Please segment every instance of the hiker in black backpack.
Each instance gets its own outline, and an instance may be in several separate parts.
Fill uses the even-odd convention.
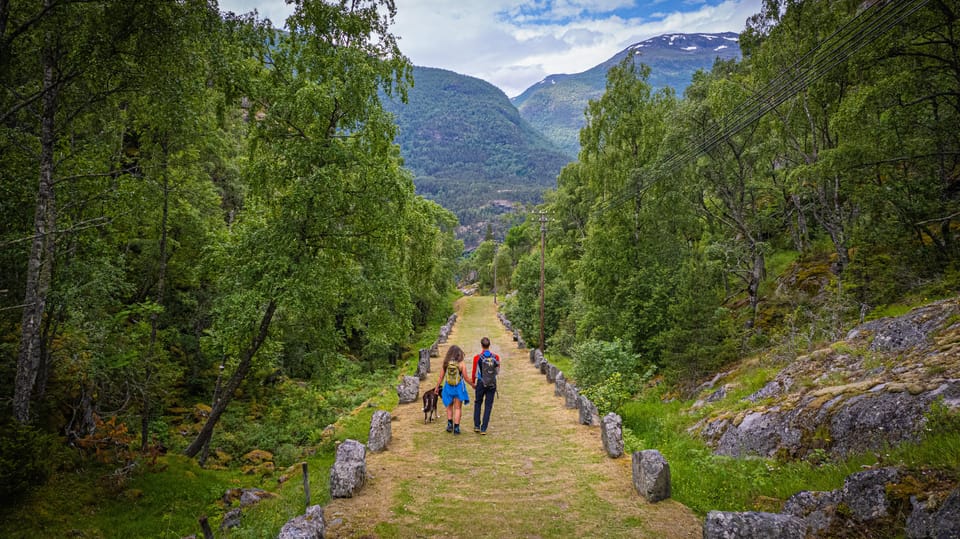
[[[465,376],[464,353],[458,345],[452,345],[448,350],[444,359],[442,369],[437,383],[436,390],[441,396],[443,403],[446,408],[447,422],[446,431],[460,435],[460,423],[463,403],[469,403],[469,394],[466,388],[466,384],[475,385]],[[442,385],[442,394],[440,391]]]
[[[494,399],[497,389],[497,378],[500,368],[500,357],[489,350],[490,341],[486,336],[481,339],[482,352],[474,357],[472,374],[476,390],[476,402],[474,406],[474,432],[485,435],[487,430]],[[481,423],[481,406],[483,406],[483,415]]]

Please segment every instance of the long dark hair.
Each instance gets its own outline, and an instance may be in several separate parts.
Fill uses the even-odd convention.
[[[454,362],[458,363],[464,360],[465,355],[462,349],[457,345],[452,345],[448,350],[445,356],[443,363],[443,371],[445,372],[450,363]]]

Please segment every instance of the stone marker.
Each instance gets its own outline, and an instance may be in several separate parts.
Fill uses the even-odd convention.
[[[579,419],[580,424],[584,425],[593,426],[598,425],[600,421],[599,412],[595,404],[591,400],[581,394],[578,399]]]
[[[566,383],[565,377],[562,371],[558,371],[555,381],[555,386],[554,395],[558,397],[563,396]]]
[[[804,523],[796,517],[789,515],[755,512],[732,512],[710,511],[705,521],[703,531],[703,539],[804,539],[806,535]]]
[[[314,505],[307,508],[305,515],[295,517],[286,523],[281,529],[277,539],[324,539],[325,526],[323,508],[318,505]]]
[[[610,412],[601,421],[601,434],[602,446],[609,457],[614,458],[621,457],[624,453],[624,445],[622,435],[622,418],[617,414]]]
[[[391,424],[391,416],[389,412],[382,410],[378,410],[372,416],[368,439],[367,447],[370,451],[375,452],[385,450],[392,437]]]
[[[417,372],[417,377],[421,380],[427,379],[427,375],[430,371],[430,360],[431,354],[429,349],[420,349],[419,354]]]
[[[415,402],[418,398],[419,394],[419,385],[420,379],[415,376],[404,376],[401,382],[397,387],[397,392],[399,399],[399,403],[403,404]]]
[[[365,461],[366,447],[356,440],[348,439],[343,441],[337,449],[334,464],[330,472],[330,492],[332,498],[349,498],[354,496],[364,484],[366,477],[366,465]]]
[[[658,450],[644,450],[633,453],[632,458],[633,482],[635,488],[638,493],[650,502],[657,502],[671,497],[671,486],[669,465]]]

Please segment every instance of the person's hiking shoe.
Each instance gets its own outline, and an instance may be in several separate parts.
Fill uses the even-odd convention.
[[[453,434],[457,435],[461,434],[460,427],[459,425],[455,425],[453,429]]]
[[[479,427],[475,426],[474,428],[474,432],[476,433],[480,433],[481,431]]]
[[[446,429],[446,432],[453,432],[453,425],[452,421],[448,421]]]
[[[486,431],[481,431],[480,434],[484,436],[488,434],[487,433]]]

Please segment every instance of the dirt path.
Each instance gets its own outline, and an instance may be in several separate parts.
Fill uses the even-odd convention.
[[[577,411],[564,408],[561,398],[553,396],[553,388],[529,361],[529,350],[518,350],[510,334],[498,322],[492,297],[465,297],[457,303],[458,320],[446,345],[441,346],[441,358],[434,358],[431,376],[421,383],[421,392],[435,385],[443,355],[449,345],[459,344],[471,359],[478,352],[481,336],[489,336],[492,350],[503,358],[500,382],[487,436],[476,435],[472,430],[473,401],[464,407],[461,436],[446,433],[444,410],[439,421],[424,425],[420,402],[399,406],[393,411],[392,440],[387,451],[366,455],[371,479],[355,498],[334,500],[326,506],[327,537],[377,538],[396,537],[617,537],[684,538],[701,536],[701,524],[691,510],[671,500],[649,505],[633,491],[630,458],[609,459],[603,451],[598,428],[579,425]]]

